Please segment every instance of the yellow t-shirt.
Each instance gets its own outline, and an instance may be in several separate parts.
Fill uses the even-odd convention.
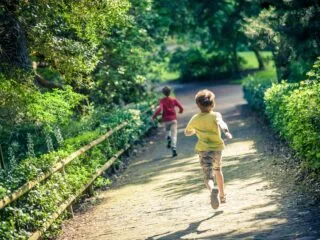
[[[222,118],[220,113],[214,112],[205,113],[201,112],[193,116],[186,127],[186,131],[196,130],[195,131],[198,138],[198,141],[195,148],[197,152],[202,151],[220,151],[224,149],[224,142],[221,137],[221,133],[218,124],[218,120]]]

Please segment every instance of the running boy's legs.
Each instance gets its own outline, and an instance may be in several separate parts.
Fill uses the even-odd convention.
[[[215,176],[219,191],[220,198],[224,196],[224,179],[221,167],[222,156],[222,152],[220,151],[216,151],[214,152],[213,153],[213,159],[214,163],[213,164],[213,168],[214,176]]]
[[[221,165],[221,151],[206,151],[202,152],[199,152],[200,162],[204,175],[204,177],[205,183],[210,192],[210,195],[211,205],[213,209],[217,209],[218,208],[220,204],[219,193],[220,192],[218,189],[214,188],[214,177],[213,175],[214,169],[216,170],[220,169]],[[219,182],[218,185],[222,186]]]
[[[171,134],[171,147],[174,149],[176,149],[177,137],[177,120],[174,120],[172,121],[171,122],[170,130]]]
[[[172,122],[165,122],[164,125],[165,125],[166,137],[165,135],[166,139],[172,138],[171,137],[171,124],[170,123]]]
[[[222,156],[221,151],[212,151],[208,152],[203,152],[199,153],[201,166],[204,174],[205,182],[206,185],[210,192],[214,187],[214,175],[215,176],[219,191],[220,195],[220,196],[224,196],[224,179],[223,174],[221,168],[221,158]]]
[[[225,196],[224,189],[224,179],[223,174],[221,169],[214,169],[214,174],[216,178],[216,181],[218,186],[219,192],[220,197],[224,197]]]
[[[171,127],[170,122],[166,122],[164,123],[165,127],[166,135],[165,135],[167,142],[167,148],[171,148]]]

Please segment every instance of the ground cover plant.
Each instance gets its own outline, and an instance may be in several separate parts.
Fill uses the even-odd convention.
[[[47,171],[56,163],[82,146],[87,144],[109,130],[127,120],[129,124],[126,127],[121,129],[106,140],[73,161],[65,167],[65,172],[57,172],[13,203],[1,210],[0,231],[0,239],[27,239],[32,232],[40,229],[43,225],[65,200],[74,194],[85,184],[95,171],[120,150],[131,144],[149,128],[152,124],[146,111],[150,111],[150,103],[138,104],[137,109],[128,109],[125,111],[115,111],[105,115],[101,122],[100,127],[91,132],[84,133],[74,138],[65,139],[58,150],[36,157],[30,157],[18,163],[12,164],[9,171],[2,171],[0,176],[1,180],[0,193],[1,198],[7,194],[18,188],[27,181],[33,180],[40,174]]]

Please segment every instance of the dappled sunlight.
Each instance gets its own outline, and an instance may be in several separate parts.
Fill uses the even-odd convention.
[[[264,152],[264,137],[262,129],[252,116],[248,107],[241,102],[225,103],[220,99],[220,105],[217,111],[221,110],[234,138],[226,141],[226,147],[223,153],[222,168],[225,179],[225,189],[227,200],[226,204],[221,204],[218,210],[213,210],[210,205],[210,194],[205,185],[198,157],[194,149],[197,140],[196,136],[185,137],[183,131],[190,117],[198,111],[191,99],[190,95],[184,94],[191,90],[186,88],[179,88],[181,102],[190,107],[178,120],[178,142],[177,146],[178,156],[173,158],[171,154],[171,149],[166,149],[166,141],[162,127],[147,139],[146,144],[133,153],[133,160],[127,170],[116,181],[112,189],[100,194],[101,201],[95,210],[92,217],[88,217],[83,227],[90,225],[95,230],[90,232],[91,239],[161,239],[165,240],[188,239],[266,239],[270,236],[276,236],[272,239],[295,239],[300,233],[301,228],[308,229],[307,223],[302,220],[306,215],[298,215],[293,197],[288,195],[284,196],[285,189],[277,183],[277,179],[271,173],[275,168],[272,157]],[[216,87],[217,96],[225,94],[222,86]],[[192,86],[192,95],[197,89]],[[239,86],[233,88],[241,91]]]

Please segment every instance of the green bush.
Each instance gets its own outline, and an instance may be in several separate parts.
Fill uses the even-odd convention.
[[[0,199],[15,190],[27,181],[35,179],[40,174],[46,172],[56,163],[73,152],[125,121],[129,121],[129,125],[123,128],[98,145],[86,152],[66,166],[64,174],[59,172],[55,173],[16,201],[10,204],[0,211],[0,239],[28,239],[31,233],[41,228],[63,202],[78,191],[103,164],[126,145],[131,144],[149,128],[153,124],[149,120],[149,114],[141,114],[149,108],[151,102],[146,102],[131,106],[131,108],[117,110],[99,115],[94,121],[98,126],[95,130],[81,133],[79,136],[67,139],[63,142],[58,150],[41,155],[38,157],[30,157],[20,162],[13,166],[7,171],[0,170]]]
[[[243,86],[244,97],[252,108],[261,112],[263,112],[265,108],[264,95],[265,91],[272,86],[272,84],[276,82],[276,79],[272,71],[263,71],[249,76],[245,79],[244,79],[242,84]]]
[[[186,82],[194,80],[211,80],[225,78],[232,74],[233,65],[231,57],[227,54],[223,52],[209,53],[202,49],[198,47],[192,47],[186,50],[179,48],[172,56],[170,60],[169,66],[171,71],[176,71],[180,72],[181,80]]]
[[[292,84],[284,82],[280,84],[274,85],[266,91],[265,96],[266,108],[265,112],[274,128],[289,144],[304,161],[304,166],[309,169],[314,170],[320,170],[320,107],[320,82],[314,81],[307,81],[296,84]]]
[[[284,81],[277,85],[271,74],[265,71],[246,78],[243,82],[243,87],[244,95],[250,105],[255,109],[265,114],[269,120],[272,126],[288,143],[295,151],[302,160],[304,167],[312,171],[319,171],[320,169],[320,90],[320,58],[314,65],[313,69],[307,74],[308,80],[297,83],[289,83]]]

